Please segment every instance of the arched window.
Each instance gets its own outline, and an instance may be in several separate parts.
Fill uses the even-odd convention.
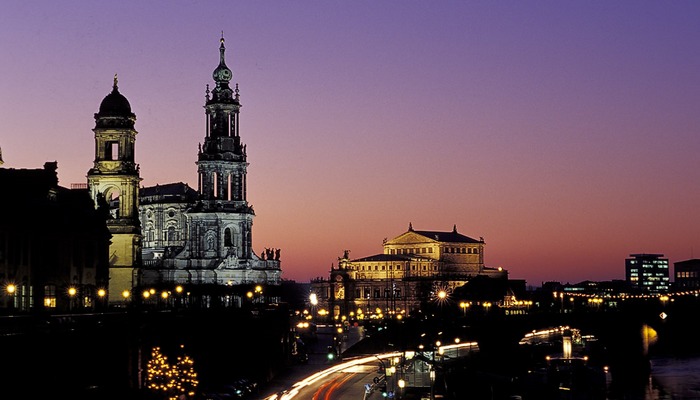
[[[226,228],[224,234],[224,246],[229,246],[227,247],[233,246],[232,239],[231,231],[230,228]]]

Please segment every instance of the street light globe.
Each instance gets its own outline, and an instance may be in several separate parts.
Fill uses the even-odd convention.
[[[316,306],[318,303],[318,299],[316,293],[311,293],[309,297],[310,303],[311,305]]]
[[[246,295],[249,299],[253,297],[253,293],[249,291],[249,292],[246,293]]]
[[[402,389],[404,388],[406,383],[404,379],[399,379],[398,382],[398,387]]]
[[[179,286],[176,286],[175,291],[178,293],[182,293],[183,291],[183,287],[181,285],[177,285]]]
[[[130,296],[130,292],[129,290],[125,290],[122,292],[122,296],[124,299],[128,299]]]
[[[442,290],[438,292],[438,298],[442,300],[443,298],[444,300],[447,296],[447,292],[443,290]]]
[[[106,290],[104,289],[100,289],[97,291],[97,295],[101,298],[105,297],[106,295]]]
[[[11,295],[15,293],[16,289],[16,286],[13,284],[8,284],[6,288],[7,293]]]
[[[70,287],[68,290],[68,293],[71,297],[76,295],[77,291],[78,290],[74,287]]]

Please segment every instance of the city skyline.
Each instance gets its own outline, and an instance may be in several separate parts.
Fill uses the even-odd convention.
[[[57,161],[60,186],[84,183],[94,157],[93,116],[118,73],[120,92],[127,97],[137,118],[136,156],[144,186],[181,182],[197,187],[195,156],[205,134],[204,103],[206,84],[212,85],[222,30],[226,41],[228,65],[241,92],[241,138],[248,150],[248,200],[254,208],[253,248],[259,255],[265,247],[281,248],[282,277],[299,281],[324,276],[346,249],[354,259],[382,252],[382,239],[395,237],[408,229],[450,231],[455,224],[461,234],[485,240],[485,265],[508,269],[511,277],[538,286],[542,281],[624,280],[625,260],[631,253],[660,253],[672,263],[696,257],[700,247],[700,171],[697,154],[700,149],[700,25],[700,2],[396,2],[130,2],[6,3],[0,16],[0,72],[0,144],[5,168],[39,168],[47,161]]]

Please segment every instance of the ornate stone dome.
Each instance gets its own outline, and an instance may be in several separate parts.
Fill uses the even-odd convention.
[[[98,114],[102,116],[131,116],[132,114],[130,103],[118,90],[117,80],[117,76],[115,73],[113,88],[112,92],[104,98],[100,105]]]
[[[132,114],[130,104],[126,98],[120,93],[115,85],[113,91],[104,98],[100,105],[99,110],[99,115],[113,115],[128,116]]]

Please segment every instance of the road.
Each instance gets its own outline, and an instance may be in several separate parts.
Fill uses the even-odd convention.
[[[289,400],[293,399],[330,400],[338,400],[351,398],[367,400],[384,399],[383,392],[394,398],[422,398],[430,391],[430,366],[437,356],[440,360],[462,356],[471,351],[478,351],[477,343],[462,343],[442,347],[442,352],[413,354],[395,352],[356,357],[327,363],[318,371],[289,384],[286,388],[263,398],[265,400]],[[404,390],[410,390],[419,397],[409,396]],[[405,385],[405,389],[401,389],[399,385],[400,379]],[[410,362],[403,363],[400,361],[410,359]]]
[[[354,398],[360,399],[363,395],[365,400],[377,400],[383,398],[379,389],[365,395],[365,385],[372,385],[375,379],[379,379],[383,375],[380,360],[385,360],[389,358],[399,356],[399,353],[388,353],[381,356],[361,357],[350,360],[342,361],[296,382],[287,390],[265,397],[265,400],[286,400],[297,399],[330,400]]]
[[[341,360],[337,359],[329,360],[328,357],[327,347],[333,343],[333,333],[336,328],[329,326],[319,325],[317,333],[317,342],[310,341],[307,345],[309,358],[307,363],[294,366],[284,373],[278,376],[271,382],[265,386],[263,392],[266,398],[289,389],[296,383],[319,372],[328,368],[332,368],[340,364]],[[357,327],[352,326],[344,332],[340,350],[341,354],[356,344],[364,338],[364,330],[361,326]]]

